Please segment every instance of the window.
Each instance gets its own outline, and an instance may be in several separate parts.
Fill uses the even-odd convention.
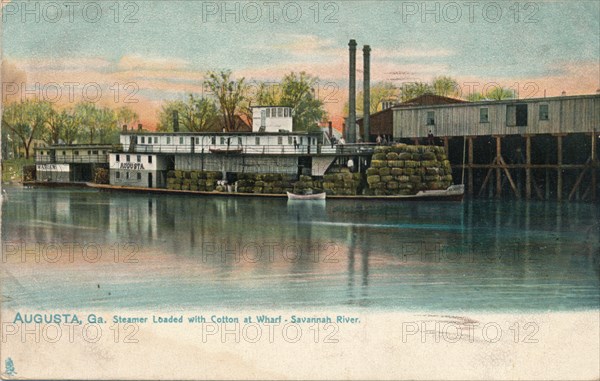
[[[89,155],[91,155],[91,150],[88,150],[87,153]]]
[[[224,137],[220,137],[220,144],[223,145],[225,144],[225,139]]]
[[[130,179],[130,172],[126,172],[126,179]]]
[[[118,162],[120,161],[120,155],[118,154],[116,155],[115,156],[115,161]]]
[[[130,162],[130,155],[126,155],[126,162]]]
[[[292,143],[292,137],[290,136],[288,136],[288,145],[291,145]]]
[[[184,141],[183,137],[179,137],[179,144],[181,144],[181,146],[184,142]]]
[[[199,141],[199,137],[196,137],[195,140],[195,144],[199,144],[200,142]]]
[[[154,143],[157,144],[158,142],[158,137],[154,137]]]
[[[281,145],[283,141],[283,139],[280,135],[278,138],[278,144]]]
[[[488,108],[480,108],[480,123],[488,123],[489,121],[489,119]]]
[[[548,104],[541,104],[539,107],[539,120],[543,120],[545,121],[549,120],[549,108]]]
[[[212,136],[211,139],[211,143],[212,145],[216,145],[216,136]]]
[[[152,156],[148,156],[148,163],[151,164],[152,162]]]
[[[290,109],[286,108],[284,110],[284,117],[289,117],[289,110]]]
[[[66,155],[66,151],[62,151],[62,154],[63,156]]]
[[[118,179],[120,179],[120,173],[118,170],[115,174],[115,178]]]
[[[435,125],[435,112],[433,111],[428,111],[427,113],[426,124],[429,125]]]
[[[279,117],[283,117],[283,108],[277,108],[277,116]]]
[[[169,137],[167,137],[167,144],[171,144],[171,138]]]
[[[238,137],[238,145],[240,145],[241,147],[242,143],[242,138],[240,137]]]
[[[141,137],[141,143],[144,144],[145,144],[145,137]]]
[[[103,151],[102,150],[103,154],[107,154],[108,151],[104,150]]]
[[[91,152],[95,155],[98,155],[98,152],[100,151],[95,150]]]
[[[73,154],[75,155],[79,155],[79,151],[74,151]]]
[[[270,109],[268,108],[266,108],[265,113],[265,117],[268,118],[270,117]]]
[[[141,180],[142,176],[141,173],[138,172],[137,175],[137,180]]]
[[[303,137],[300,137],[300,144],[303,145],[304,144]]]
[[[141,155],[136,155],[136,160],[137,162],[141,162]]]
[[[260,137],[256,137],[255,139],[255,143],[256,145],[260,145]]]

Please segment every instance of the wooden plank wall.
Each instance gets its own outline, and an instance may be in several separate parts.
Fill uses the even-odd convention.
[[[395,138],[403,138],[426,137],[430,129],[437,136],[481,136],[500,135],[589,133],[600,130],[600,94],[591,96],[569,97],[515,100],[491,102],[479,102],[472,104],[461,104],[417,107],[413,108],[394,109],[393,129]],[[516,104],[528,104],[528,119],[527,126],[520,127],[514,126],[507,126],[507,106]],[[549,120],[539,120],[539,108],[540,104],[547,104],[549,109]],[[489,123],[480,123],[480,110],[483,106],[488,108]],[[426,124],[427,111],[435,111],[435,125],[430,126]]]

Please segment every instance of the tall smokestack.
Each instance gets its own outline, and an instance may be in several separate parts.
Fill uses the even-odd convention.
[[[330,138],[334,137],[333,136],[333,134],[332,121],[328,121],[328,133]]]
[[[177,110],[173,110],[172,116],[173,122],[173,131],[175,132],[179,132],[179,123],[178,114]]]
[[[363,48],[363,65],[364,63],[363,72],[363,101],[364,99],[363,108],[363,136],[364,142],[369,142],[370,138],[370,53],[371,49],[369,45],[365,45]]]
[[[346,138],[348,143],[356,143],[356,48],[357,44],[355,40],[351,39],[348,45],[349,45],[349,109],[347,134]]]

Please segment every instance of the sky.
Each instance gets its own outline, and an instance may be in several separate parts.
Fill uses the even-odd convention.
[[[371,45],[371,82],[388,81],[400,86],[405,82],[430,81],[434,76],[447,75],[456,78],[464,94],[498,84],[513,88],[520,98],[560,95],[563,90],[569,95],[595,93],[600,87],[600,1],[529,2],[507,1],[251,1],[68,1],[3,1],[2,13],[3,102],[39,95],[65,107],[84,98],[115,107],[127,106],[136,109],[146,127],[153,128],[157,121],[157,111],[164,99],[184,99],[187,93],[203,94],[202,79],[207,70],[231,69],[236,77],[244,77],[249,81],[279,81],[286,73],[304,71],[319,78],[317,94],[325,103],[331,119],[339,123],[348,94],[348,40],[357,40],[358,91],[362,88],[362,46]]]

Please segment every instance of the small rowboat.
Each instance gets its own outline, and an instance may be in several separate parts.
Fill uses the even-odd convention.
[[[286,192],[288,197],[288,200],[325,200],[326,198],[326,193],[324,192],[320,193],[312,194],[301,195],[288,192]]]

